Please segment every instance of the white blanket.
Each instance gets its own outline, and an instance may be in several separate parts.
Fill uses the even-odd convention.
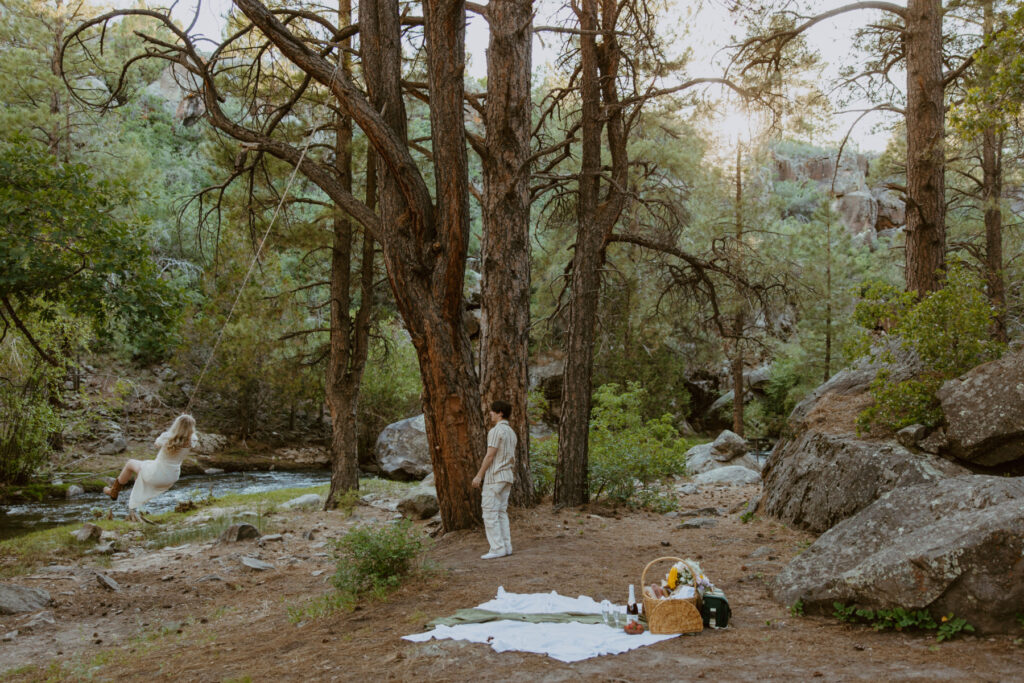
[[[601,655],[620,653],[674,637],[678,634],[656,635],[647,632],[637,635],[626,634],[622,629],[599,624],[565,623],[534,623],[504,620],[473,624],[463,624],[452,626],[438,626],[431,631],[404,636],[408,641],[423,642],[432,639],[451,639],[490,644],[496,652],[521,651],[543,654],[563,662],[574,662]],[[514,613],[546,613],[573,612],[601,614],[601,605],[584,595],[574,599],[556,593],[518,594],[505,592],[500,586],[496,598],[478,605],[478,609]],[[622,606],[615,606],[622,612]]]

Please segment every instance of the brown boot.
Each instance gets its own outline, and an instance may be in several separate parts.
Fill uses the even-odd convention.
[[[119,493],[123,486],[116,478],[113,483],[109,486],[103,488],[103,493],[109,496],[113,500],[117,500]]]

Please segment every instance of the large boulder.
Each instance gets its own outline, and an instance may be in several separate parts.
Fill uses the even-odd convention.
[[[937,393],[946,419],[946,441],[944,452],[966,461],[984,466],[993,466],[1024,458],[1024,348],[1006,352],[1000,359],[978,366],[959,378],[946,381]]]
[[[432,472],[432,467],[423,414],[388,425],[382,431],[377,440],[375,448],[377,462],[381,471],[386,477],[399,480],[415,480],[423,478]]]
[[[840,197],[835,203],[835,209],[846,228],[852,235],[865,235],[874,236],[878,212],[877,200],[867,191],[854,191]]]
[[[877,203],[877,216],[875,226],[876,232],[894,229],[906,224],[906,206],[904,200],[894,191],[884,188],[875,188],[872,193]]]
[[[720,462],[727,462],[743,455],[749,451],[749,443],[741,436],[729,430],[723,430],[712,444],[711,451],[711,456]]]
[[[742,466],[759,474],[763,466],[755,455],[748,453],[727,462],[723,462],[715,458],[712,451],[714,445],[711,441],[693,447],[685,453],[686,473],[691,476],[698,475],[728,466]]]
[[[854,516],[833,527],[778,574],[771,588],[772,597],[786,606],[800,601],[808,612],[832,613],[834,601],[871,609],[928,609],[935,617],[953,612],[982,632],[1019,633],[1016,616],[1024,612],[1024,478],[966,475],[894,490]]]
[[[49,606],[51,602],[51,598],[48,592],[42,589],[5,583],[0,583],[0,614],[13,614],[37,611]]]
[[[955,464],[926,453],[915,453],[892,441],[863,441],[850,434],[828,434],[812,430],[803,433],[801,437],[777,445],[764,472],[764,491],[762,505],[765,512],[789,524],[820,533],[865,508],[884,494],[896,488],[942,479],[967,473],[965,469]]]

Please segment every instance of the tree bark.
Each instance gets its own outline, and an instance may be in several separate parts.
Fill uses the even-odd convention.
[[[464,267],[468,245],[468,176],[463,115],[464,39],[465,9],[463,0],[429,0],[425,5],[426,64],[432,93],[429,102],[437,208],[410,151],[401,85],[401,45],[399,9],[397,0],[367,0],[360,5],[360,54],[369,97],[364,97],[353,82],[301,42],[258,0],[236,0],[236,4],[291,62],[331,90],[341,110],[363,130],[382,164],[379,218],[338,185],[335,176],[313,162],[302,162],[303,173],[373,232],[381,246],[396,305],[416,349],[424,385],[423,404],[443,526],[450,531],[480,524],[479,498],[470,494],[470,484],[485,451],[486,434],[477,379],[468,336],[462,320]],[[259,147],[288,160],[294,152],[261,140]],[[217,101],[207,92],[208,109],[217,109]]]
[[[982,139],[982,164],[983,176],[982,197],[986,240],[985,271],[988,294],[995,312],[994,335],[999,341],[1006,342],[1007,338],[1005,306],[1005,284],[1003,275],[1001,198],[1002,192],[1002,135],[996,131],[995,127],[990,125],[983,130]],[[986,38],[992,35],[994,28],[994,14],[992,1],[988,0],[984,5],[983,27]],[[983,72],[981,77],[987,82],[991,79],[991,73]]]
[[[527,507],[535,502],[529,459],[529,424],[527,410],[530,303],[530,214],[529,161],[531,150],[531,96],[532,0],[493,0],[486,6],[490,37],[487,53],[488,87],[485,115],[486,127],[485,152],[482,156],[483,175],[482,310],[480,350],[481,395],[485,414],[491,401],[505,399],[513,406],[509,421],[518,438],[511,503]]]
[[[603,125],[600,116],[600,90],[596,36],[598,24],[597,0],[582,0],[576,10],[580,25],[581,153],[581,167],[578,180],[577,237],[572,263],[569,314],[565,345],[566,356],[559,421],[559,444],[553,502],[557,506],[577,506],[589,501],[589,419],[591,407],[591,378],[596,314],[600,285],[599,267],[603,260],[603,236],[596,221],[601,161],[601,136]]]
[[[907,161],[906,289],[924,295],[940,288],[946,248],[944,175],[945,163],[944,128],[944,86],[942,68],[942,9],[940,0],[909,0],[906,10],[905,39],[907,70],[907,105],[906,109]]]
[[[625,126],[617,89],[620,49],[615,32],[619,9],[615,0],[602,0],[599,11],[597,0],[583,0],[576,9],[580,27],[581,166],[578,183],[577,210],[577,239],[571,267],[569,318],[565,341],[566,357],[559,422],[559,447],[554,490],[555,506],[576,506],[589,501],[589,450],[588,443],[594,342],[600,284],[600,269],[604,263],[606,242],[625,206],[628,165]],[[603,128],[607,131],[608,148],[611,164],[611,177],[603,202],[600,197],[601,137]],[[602,41],[599,46],[595,37],[599,28]]]

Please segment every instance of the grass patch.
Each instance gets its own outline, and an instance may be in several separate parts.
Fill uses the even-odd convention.
[[[356,597],[350,593],[332,592],[310,599],[296,605],[287,605],[287,611],[289,622],[295,626],[307,621],[323,618],[341,610],[348,612],[352,611],[357,603]]]

